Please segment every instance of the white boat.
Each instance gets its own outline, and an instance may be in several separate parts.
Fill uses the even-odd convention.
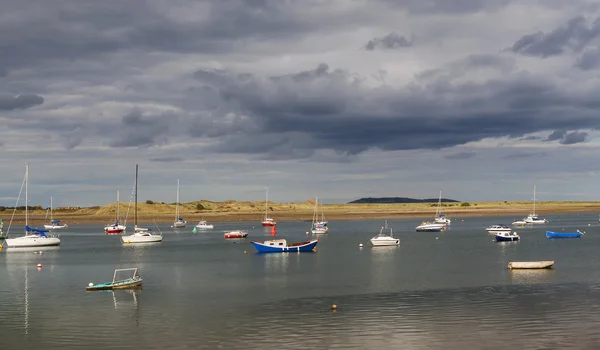
[[[179,178],[177,181],[177,191],[176,208],[175,221],[172,227],[175,228],[183,228],[186,226],[186,222],[181,216],[180,218],[179,207]]]
[[[34,247],[57,246],[61,243],[60,239],[56,236],[49,234],[49,230],[41,230],[33,229],[28,226],[28,187],[29,167],[26,162],[25,183],[25,235],[20,237],[12,238],[6,238],[4,244],[8,247]],[[10,237],[10,233],[7,231],[7,237]]]
[[[262,226],[276,226],[276,223],[272,218],[268,217],[268,188],[267,186],[266,192],[265,211],[265,216],[262,222],[261,221]]]
[[[138,189],[138,166],[136,163],[135,186],[135,195],[134,218],[134,233],[130,235],[125,235],[121,236],[123,243],[142,243],[157,242],[161,242],[163,238],[161,234],[154,234],[147,228],[138,227],[137,223],[137,219]]]
[[[512,231],[511,227],[501,224],[494,224],[496,225],[492,225],[486,228],[486,231],[490,233],[501,232],[508,232]]]
[[[438,232],[442,231],[446,229],[446,224],[441,223],[429,222],[425,221],[420,224],[420,225],[416,227],[416,231],[419,232]]]
[[[376,236],[370,239],[373,246],[394,246],[400,244],[400,239],[393,237],[393,232],[391,227],[388,228],[387,221],[386,219],[385,224],[381,229],[380,233]]]
[[[209,224],[206,222],[208,221],[202,220],[194,227],[197,229],[213,229],[214,227],[214,225],[213,224]]]
[[[318,197],[316,197],[315,204],[312,221],[311,228],[311,233],[316,234],[327,234],[328,232],[328,223],[325,219],[324,214],[321,207],[321,218],[319,219],[319,205]]]
[[[61,224],[61,220],[54,220],[53,217],[53,210],[52,197],[50,197],[50,205],[49,209],[50,215],[50,223],[48,224],[44,224],[44,228],[49,229],[62,229],[68,227],[68,225],[66,224]]]
[[[451,220],[444,214],[442,213],[441,204],[441,196],[442,192],[440,191],[439,197],[437,210],[436,211],[436,215],[434,221],[436,223],[440,223],[448,225],[451,224]]]
[[[126,226],[121,224],[119,224],[120,216],[120,208],[119,191],[117,191],[117,200],[116,219],[114,223],[108,224],[104,227],[104,230],[106,234],[120,234],[126,230]]]
[[[539,224],[544,224],[549,222],[545,218],[541,218],[537,216],[535,208],[536,204],[536,187],[534,184],[533,199],[533,210],[531,214],[521,220],[518,220],[512,223],[514,225],[518,225]]]

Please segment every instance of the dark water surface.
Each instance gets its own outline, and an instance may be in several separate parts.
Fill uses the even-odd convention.
[[[521,235],[521,242],[495,243],[483,228],[496,223],[511,223],[515,217],[453,217],[451,230],[440,233],[416,233],[417,219],[396,219],[387,221],[401,241],[400,247],[371,247],[368,240],[379,231],[382,220],[330,221],[330,234],[320,236],[316,253],[257,254],[249,241],[269,239],[269,231],[255,223],[217,223],[214,230],[192,233],[193,225],[175,232],[165,224],[161,226],[165,236],[162,243],[142,245],[122,244],[118,236],[104,236],[101,225],[72,225],[60,235],[63,244],[58,248],[20,251],[8,248],[0,251],[0,349],[416,349],[600,349],[600,231],[597,214],[566,215],[548,215],[549,224],[515,230]],[[86,284],[110,281],[115,268],[138,267],[144,282],[142,291],[84,292]],[[295,241],[306,240],[310,222],[279,222],[276,237]],[[556,260],[555,270],[507,271],[507,262],[515,260]],[[545,230],[586,230],[582,239],[549,240],[545,238]],[[247,240],[231,241],[223,240],[223,230],[246,228],[250,235]],[[338,306],[337,312],[329,310],[332,303]]]

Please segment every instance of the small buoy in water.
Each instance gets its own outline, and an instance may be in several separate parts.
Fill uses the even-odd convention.
[[[125,242],[128,244],[131,242],[128,240]]]
[[[337,310],[337,306],[338,305],[334,304],[331,306],[331,310],[335,310],[333,311]]]
[[[306,235],[310,234],[308,233],[310,232],[306,231]]]
[[[246,252],[248,251],[244,250],[244,254],[248,253]]]
[[[91,287],[92,285],[93,287],[93,283],[91,282],[87,285]]]
[[[39,251],[39,254],[43,254],[43,251]]]
[[[362,248],[363,246],[362,242],[361,244],[360,242],[359,247]]]
[[[42,268],[42,264],[37,264],[37,268]]]
[[[438,238],[440,237],[436,237],[436,240],[440,239]]]

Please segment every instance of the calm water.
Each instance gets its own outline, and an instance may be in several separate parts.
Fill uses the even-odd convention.
[[[270,238],[269,230],[252,223],[217,223],[213,231],[192,233],[193,224],[177,233],[163,224],[164,242],[147,245],[123,245],[118,236],[105,236],[100,225],[73,225],[61,233],[62,244],[59,248],[30,251],[4,250],[0,252],[0,313],[1,349],[219,349],[506,349],[600,348],[600,230],[597,214],[547,215],[551,223],[537,227],[517,229],[522,241],[496,244],[483,228],[494,223],[510,223],[515,217],[454,217],[451,230],[440,233],[414,233],[418,219],[387,220],[401,240],[400,247],[371,247],[368,241],[382,224],[381,220],[331,221],[329,234],[321,236],[316,253],[256,254],[249,241]],[[138,267],[145,284],[142,291],[84,292],[86,284],[110,281],[115,268]],[[546,271],[508,271],[505,266],[511,260],[556,260],[555,270]],[[305,240],[309,222],[279,222],[276,236],[293,241]],[[546,240],[545,230],[586,230],[582,239]],[[249,230],[249,240],[225,241],[221,232],[235,227]],[[329,310],[332,304],[339,306],[336,312]]]

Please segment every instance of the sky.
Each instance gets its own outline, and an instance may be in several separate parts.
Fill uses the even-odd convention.
[[[311,200],[318,196],[324,203],[341,203],[364,197],[399,197],[436,198],[442,190],[442,197],[465,201],[532,200],[535,184],[537,200],[600,200],[599,172],[600,168],[600,4],[585,0],[227,0],[201,1],[184,0],[114,1],[78,0],[0,0],[0,205],[15,205],[28,161],[30,204],[47,205],[52,195],[54,206],[89,206],[113,203],[119,189],[122,201],[128,201],[134,184],[135,164],[139,164],[139,200],[176,202],[176,179],[180,179],[181,201],[264,200],[268,186],[270,200],[283,203]]]

